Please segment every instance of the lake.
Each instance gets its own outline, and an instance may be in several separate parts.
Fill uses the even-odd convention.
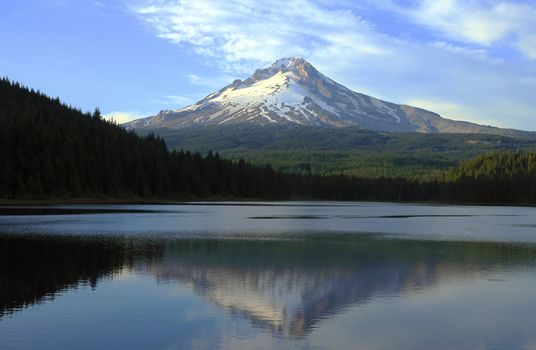
[[[0,349],[409,349],[536,349],[536,209],[524,207],[494,207],[332,202],[228,202],[155,205],[0,206]]]

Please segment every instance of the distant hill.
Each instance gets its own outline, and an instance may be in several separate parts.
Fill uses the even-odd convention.
[[[171,129],[180,129],[195,126],[217,126],[245,124],[261,126],[276,125],[312,126],[333,128],[352,127],[368,130],[398,132],[441,133],[477,133],[507,135],[520,135],[522,131],[503,129],[443,118],[436,113],[413,106],[397,104],[385,101],[353,91],[339,84],[321,73],[302,57],[289,57],[277,60],[267,67],[256,71],[252,76],[244,80],[237,80],[192,105],[181,109],[160,111],[157,115],[133,121],[125,124],[128,129],[145,130],[164,128]]]
[[[342,174],[366,177],[421,177],[452,168],[460,162],[487,152],[500,151],[536,150],[536,137],[529,133],[522,137],[517,137],[486,134],[434,134],[378,132],[363,130],[355,127],[339,128],[324,128],[300,126],[275,126],[235,125],[194,127],[178,129],[150,129],[163,137],[170,149],[191,149],[205,154],[210,150],[217,151],[224,157],[234,159],[244,159],[258,165],[269,164],[277,169],[293,173],[334,174]],[[148,132],[143,129],[140,133]]]

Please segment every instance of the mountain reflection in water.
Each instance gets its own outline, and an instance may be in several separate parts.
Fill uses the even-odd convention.
[[[317,235],[312,238],[268,240],[160,240],[132,238],[0,235],[0,318],[34,304],[53,299],[58,293],[89,284],[96,289],[103,278],[113,278],[126,269],[154,277],[158,282],[177,283],[190,288],[196,293],[230,313],[246,318],[253,324],[284,338],[297,339],[307,335],[322,319],[329,318],[350,306],[368,302],[375,299],[403,294],[416,294],[445,280],[453,280],[459,283],[491,273],[531,268],[536,266],[536,250],[534,246],[502,243],[400,240],[389,240],[357,235],[323,236]]]

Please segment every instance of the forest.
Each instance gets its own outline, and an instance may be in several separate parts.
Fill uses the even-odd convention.
[[[379,132],[364,130],[355,127],[335,128],[328,128],[305,126],[258,126],[245,124],[214,126],[193,127],[178,129],[155,129],[151,131],[162,137],[170,149],[187,149],[205,154],[211,149],[217,150],[222,157],[238,160],[243,159],[247,162],[258,165],[268,164],[275,169],[289,173],[331,175],[346,175],[370,178],[389,177],[419,178],[426,177],[452,168],[461,162],[485,153],[500,151],[536,150],[536,133],[531,133],[504,129],[504,135],[484,134],[435,134]],[[136,132],[147,132],[142,129]]]
[[[253,165],[243,160],[223,159],[217,152],[209,151],[203,154],[186,150],[169,151],[163,139],[152,134],[140,136],[102,118],[99,110],[89,113],[64,104],[57,98],[52,98],[4,78],[0,80],[0,199],[30,199],[109,198],[171,200],[202,199],[309,199],[407,201],[435,201],[469,203],[513,203],[536,204],[536,151],[496,151],[465,161],[450,169],[436,172],[431,176],[394,177],[321,174],[309,172],[285,172],[266,165]]]

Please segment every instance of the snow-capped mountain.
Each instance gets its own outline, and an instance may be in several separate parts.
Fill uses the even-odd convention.
[[[257,70],[252,76],[244,80],[236,80],[229,85],[194,104],[178,110],[165,110],[154,116],[136,120],[126,124],[127,128],[137,129],[146,128],[178,128],[209,125],[225,125],[241,123],[250,123],[260,125],[294,124],[299,125],[334,127],[356,126],[365,129],[382,131],[431,133],[440,132],[451,132],[472,133],[487,132],[494,128],[442,118],[438,114],[415,107],[387,102],[353,91],[341,85],[322,74],[303,58],[294,57],[279,59],[266,68]]]

